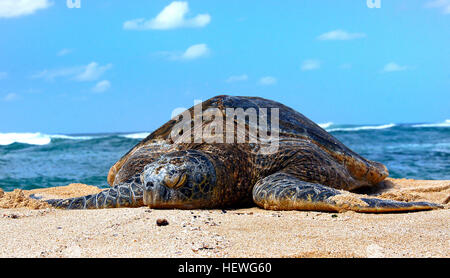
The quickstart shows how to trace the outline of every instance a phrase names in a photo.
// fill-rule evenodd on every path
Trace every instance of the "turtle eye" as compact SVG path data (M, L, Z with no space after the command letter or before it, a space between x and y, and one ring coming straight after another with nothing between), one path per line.
M167 187L173 188L175 189L180 187L185 184L185 183L187 179L187 174L185 173L180 174L176 173L172 175L166 175L164 179L164 182Z
M182 173L182 174L176 186L175 187L175 188L179 188L185 184L187 179L187 175L186 173Z
M180 177L178 174L174 174L176 175L166 175L164 178L164 184L168 187L173 188L177 184Z

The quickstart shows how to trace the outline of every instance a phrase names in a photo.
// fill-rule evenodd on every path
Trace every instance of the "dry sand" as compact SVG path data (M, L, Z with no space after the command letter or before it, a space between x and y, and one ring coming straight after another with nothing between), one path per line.
M145 207L96 210L58 210L48 207L43 203L27 197L47 199L75 197L100 191L97 187L75 184L63 187L40 189L28 191L0 192L0 233L0 257L300 257L450 257L450 212L448 203L450 199L450 181L425 181L402 179L389 179L377 187L364 191L370 195L404 201L429 201L444 204L444 209L411 213L367 214L350 212L340 213L329 213L298 211L270 211L254 208L231 210L151 210ZM159 227L156 223L158 219L167 219L168 225Z

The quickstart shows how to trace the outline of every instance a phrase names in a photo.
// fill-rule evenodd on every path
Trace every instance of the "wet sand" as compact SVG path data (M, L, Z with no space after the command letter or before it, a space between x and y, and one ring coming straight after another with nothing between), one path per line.
M74 197L101 191L96 187L78 184L61 187L0 193L0 257L293 257L297 258L308 257L450 257L450 212L448 203L450 196L450 181L426 181L402 179L389 179L375 188L365 189L364 194L402 201L426 201L444 204L444 209L409 213L367 214L351 212L337 213L326 213L310 211L267 211L256 207L234 210L157 210L144 207L95 210L58 210L46 207L43 202L32 201L26 196L45 199ZM157 219L166 219L169 225L157 226Z

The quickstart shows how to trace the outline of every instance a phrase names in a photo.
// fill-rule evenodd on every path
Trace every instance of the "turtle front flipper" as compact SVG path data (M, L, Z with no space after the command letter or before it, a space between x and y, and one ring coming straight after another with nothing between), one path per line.
M115 186L95 194L79 197L67 199L57 199L47 200L46 202L56 208L63 209L97 209L106 208L129 207L138 207L143 206L143 189L138 176L136 176L124 183Z
M303 181L289 174L278 172L262 179L256 183L253 189L253 199L256 204L264 209L281 210L304 210L327 211L338 211L377 212L388 212L409 211L426 210L442 208L441 205L425 202L402 202L368 197L366 198L361 195L334 189L324 185L313 183Z

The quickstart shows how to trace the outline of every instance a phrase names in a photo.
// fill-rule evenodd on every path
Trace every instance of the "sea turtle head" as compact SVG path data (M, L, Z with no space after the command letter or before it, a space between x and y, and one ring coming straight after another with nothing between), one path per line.
M216 188L216 174L214 166L209 157L200 151L191 150L187 151L178 151L163 155L157 160L145 166L143 173L141 177L144 187L144 204L154 208L201 208L210 205L213 196Z

